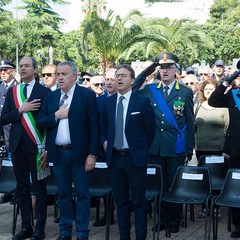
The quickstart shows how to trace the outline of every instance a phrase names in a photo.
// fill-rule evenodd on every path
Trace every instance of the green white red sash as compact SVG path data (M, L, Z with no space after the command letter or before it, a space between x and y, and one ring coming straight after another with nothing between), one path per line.
M36 157L37 159L37 166L38 174L40 170L41 171L40 167L41 161L39 161L39 157L40 157L42 153L45 148L46 132L44 132L42 136L36 126L36 124L31 112L24 112L26 113L22 113L21 118L22 125L23 125L27 133L33 142L37 145L38 149L38 152ZM14 101L16 108L18 108L24 103L26 99L23 93L23 85L21 82L21 84L13 86L13 91Z

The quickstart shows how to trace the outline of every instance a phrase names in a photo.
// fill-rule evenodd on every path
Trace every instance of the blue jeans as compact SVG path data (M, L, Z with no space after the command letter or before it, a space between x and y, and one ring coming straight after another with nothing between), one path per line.
M85 171L85 166L73 161L72 155L73 155L72 150L64 150L57 147L57 159L53 167L58 189L58 205L60 212L60 221L59 226L61 235L71 236L72 232L73 214L73 205L72 201L73 185L77 200L76 205L76 214L75 218L76 224L76 235L79 237L84 236L88 236L89 232L88 228L90 219L90 199L88 185L88 175Z

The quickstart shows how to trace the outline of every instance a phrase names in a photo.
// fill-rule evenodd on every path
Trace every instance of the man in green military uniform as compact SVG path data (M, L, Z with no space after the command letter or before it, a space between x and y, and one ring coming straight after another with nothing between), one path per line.
M163 174L163 181L164 191L168 191L171 185L178 167L184 164L185 159L191 160L194 146L194 137L195 133L194 126L193 103L193 93L189 88L178 83L175 78L177 71L176 65L179 60L177 56L168 52L162 52L156 56L152 69L159 65L160 69L161 82L158 84L150 84L145 86L139 93L148 96L154 109L156 121L156 132L155 137L150 149L150 152L152 156L152 162L161 165ZM170 222L170 232L175 233L179 231L179 227L182 216L182 205L177 204L173 204L169 210ZM166 225L164 208L161 215L161 220L159 224L159 229L164 230ZM136 78L135 82L133 86L133 90L138 90L142 84L142 78Z

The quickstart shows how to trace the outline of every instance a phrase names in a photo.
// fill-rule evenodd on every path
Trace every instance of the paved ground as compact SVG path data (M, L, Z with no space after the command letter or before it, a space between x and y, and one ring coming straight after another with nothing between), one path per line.
M196 217L197 214L200 209L200 205L195 208L195 221L189 221L188 219L188 224L187 228L181 228L179 233L170 235L173 240L204 240L204 220ZM12 221L12 214L13 206L8 203L0 204L0 240L10 240L12 237L11 233ZM58 226L53 220L53 206L48 206L48 215L46 229L46 240L56 240L59 234ZM92 226L95 219L95 209L93 208L92 210L90 228L90 240L105 240L105 227L99 227L97 228ZM219 223L219 235L218 239L223 240L230 239L230 234L227 230L227 214L226 209L221 209L222 219ZM116 222L115 224L111 226L110 236L110 240L118 240L119 238L117 224ZM148 239L152 239L152 219L148 219ZM165 232L160 232L160 239L168 239L164 236ZM20 219L18 219L17 230L18 232L20 229ZM132 239L135 239L134 232L134 228L132 228ZM73 239L75 239L75 235L73 232Z

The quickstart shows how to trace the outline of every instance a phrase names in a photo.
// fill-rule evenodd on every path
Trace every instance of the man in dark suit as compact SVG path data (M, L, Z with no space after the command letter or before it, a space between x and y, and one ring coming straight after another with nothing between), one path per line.
M2 81L0 85L0 114L5 101L7 91L9 88L18 84L18 82L14 77L16 65L7 59L0 59L0 69L1 79ZM10 125L6 125L3 129L4 129L4 133L6 145L6 146L9 151L9 137Z
M158 84L150 84L145 86L143 90L137 91L141 94L148 97L154 109L156 122L156 133L153 143L150 148L150 152L152 156L152 162L161 165L162 169L164 191L168 191L171 185L178 167L184 164L186 157L190 160L192 156L194 145L194 126L193 103L193 94L191 89L178 83L175 77L177 70L176 63L179 61L176 55L168 52L163 52L156 56L155 62L160 66L159 72L160 70L161 82ZM170 232L174 233L178 232L182 214L182 205L174 205L169 209L168 209L170 217ZM165 215L164 211L161 211L161 222L159 223L159 229L164 230L166 226ZM133 84L133 90L138 90L142 85L141 78ZM157 230L158 226L154 226Z
M72 195L72 183L74 186L74 190L77 198L75 219L77 240L84 240L88 239L89 231L88 227L90 218L90 199L88 187L88 176L87 172L94 168L100 140L100 128L99 117L96 99L94 92L88 89L81 87L76 84L77 74L77 67L71 62L63 62L58 65L57 72L57 78L60 89L52 92L47 95L39 114L37 121L37 126L41 129L47 129L47 134L46 139L48 155L48 161L53 163L53 167L58 189L58 204L60 211L60 235L57 240L70 240L72 233L73 216Z
M130 240L130 214L129 191L130 189L133 206L135 211L135 220L136 240L142 240L146 239L147 233L147 204L145 198L145 190L146 170L147 164L150 160L149 147L151 145L155 132L155 123L153 110L148 99L131 91L135 76L134 70L128 65L120 65L117 69L115 75L117 83L118 94L108 97L103 104L102 113L102 117L103 133L106 137L107 141L106 148L106 159L109 170L113 193L117 208L118 221L120 236L121 240Z
M0 114L5 101L7 90L11 87L17 84L19 84L18 83L14 76L15 72L16 65L7 59L0 59L0 80L1 78L0 87ZM3 137L4 135L5 144L8 151L9 151L9 136L10 128L11 124L7 125L6 124L3 128L1 125L2 130L4 134ZM0 199L0 202L3 203L10 201L12 198L12 194L3 194Z
M41 153L44 152L44 141L39 142L37 139L41 139L42 133L35 129L35 120L43 99L49 90L34 80L38 70L37 61L31 57L23 57L19 63L19 67L22 83L9 89L6 98L3 108L1 118L1 124L5 125L11 123L10 136L10 142L9 149L12 154L12 161L17 183L17 196L20 207L22 220L21 231L14 236L13 235L13 240L22 240L27 238L31 238L31 240L41 240L45 238L44 230L46 221L47 202L46 189L46 183L44 179L38 181L37 162L37 154ZM36 215L37 221L34 234L31 225L31 207L30 184L29 172L31 174L32 188L37 197L36 208ZM44 165L45 161L43 153L43 161L42 165ZM40 150L40 142L42 146Z
M239 94L240 88L240 75L236 74L235 72L236 79L234 82L233 88L226 92L228 87L234 79L231 76L221 83L211 95L208 101L209 105L216 107L223 107L229 109L230 121L226 134L224 146L223 153L229 157L229 168L240 168L240 121L239 122L240 116L240 98ZM231 238L240 238L240 209L235 207L232 212L233 216L233 222L235 229L231 234Z

